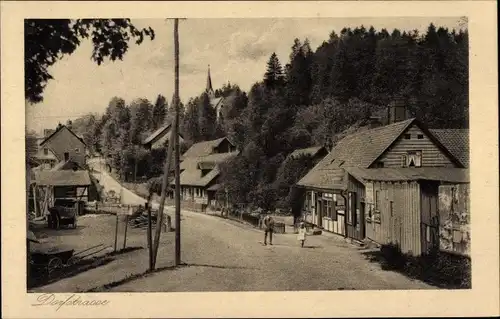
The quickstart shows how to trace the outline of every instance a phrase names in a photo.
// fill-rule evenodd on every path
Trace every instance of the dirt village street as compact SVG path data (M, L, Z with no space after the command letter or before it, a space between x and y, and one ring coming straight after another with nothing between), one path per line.
M117 256L109 263L31 290L35 292L74 292L97 291L137 292L225 291L331 290L398 289L430 289L434 287L396 272L383 270L379 263L370 261L374 251L356 246L335 235L326 233L307 237L305 247L301 248L294 233L287 230L286 234L274 234L273 245L263 246L264 232L249 225L207 214L191 212L183 210L181 224L182 248L182 265L174 269L174 232L162 233L157 265L160 271L142 276L148 270L148 253L145 229L129 229L127 237L127 247L144 247ZM115 217L110 215L85 215L80 218L77 230L61 230L47 237L53 242L83 249L96 244L104 243L112 245L114 238ZM95 174L105 189L119 191L120 184L102 169ZM124 188L121 192L123 202L129 204L144 204L144 199ZM91 168L99 169L99 161L90 161ZM173 207L167 207L167 213L173 218ZM120 248L123 240L120 234L118 241Z

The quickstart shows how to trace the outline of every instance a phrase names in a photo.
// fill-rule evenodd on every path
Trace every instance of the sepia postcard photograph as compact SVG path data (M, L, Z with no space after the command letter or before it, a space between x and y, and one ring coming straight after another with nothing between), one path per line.
M1 305L8 318L97 317L304 317L485 315L499 314L498 183L498 109L494 1L390 2L148 2L2 2L2 285L13 293Z

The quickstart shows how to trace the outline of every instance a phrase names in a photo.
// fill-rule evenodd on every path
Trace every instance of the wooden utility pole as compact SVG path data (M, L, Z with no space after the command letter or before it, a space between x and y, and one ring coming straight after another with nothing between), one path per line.
M168 179L170 171L170 165L172 161L172 156L174 143L170 142L174 140L174 136L177 135L175 124L174 127L171 131L171 135L169 141L166 160L165 161L160 200L156 223L155 236L153 246L153 261L152 266L153 270L155 269L158 249L159 249L159 243L161 232L163 220L163 215L164 207L166 196L166 192L168 185Z
M179 129L179 44L178 27L179 19L174 19L174 43L175 65L175 121L174 121L176 133L174 137L175 145L175 194L175 265L178 266L181 262L181 226L180 219L181 221L180 210L180 170L179 161L180 153L179 138L177 133Z
M175 73L175 89L174 100L176 113L174 119L174 123L169 140L166 162L165 162L160 201L155 234L153 258L153 269L155 268L159 246L159 242L163 220L163 213L166 196L166 192L168 185L168 177L170 172L174 143L176 147L175 150L176 155L175 158L175 223L176 238L175 243L175 265L180 265L180 201L179 158L179 142L178 138L179 118L179 50L178 27L179 18L174 19Z
M146 201L145 206L147 213L148 218L147 239L148 246L149 252L149 270L152 271L154 267L153 266L153 256L152 235L152 226L151 205L150 206L151 199L151 195L149 195L147 203Z

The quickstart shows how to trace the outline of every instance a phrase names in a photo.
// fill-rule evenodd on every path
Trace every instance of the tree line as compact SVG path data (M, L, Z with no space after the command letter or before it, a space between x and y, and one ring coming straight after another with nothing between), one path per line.
M222 169L222 180L233 202L256 205L268 209L279 207L291 207L294 195L290 187L314 165L310 158L286 159L294 149L335 143L346 130L353 130L367 123L370 116L379 116L384 120L387 105L395 99L403 101L412 116L418 118L431 128L468 128L468 30L451 30L431 24L422 35L417 30L403 31L359 27L342 29L339 34L334 32L314 51L307 40L296 39L292 45L288 63L283 66L274 52L268 60L262 80L254 84L247 93L234 84L227 84L215 91L216 97L224 97L224 106L219 121L206 93L191 99L181 109L180 129L186 141L186 147L195 142L228 136L242 153ZM173 117L164 97L159 95L154 105L145 99L134 100L128 107L120 97L111 100L102 118L94 117L86 122L82 131L88 144L113 159L113 166L124 175L136 161L147 163L149 177L160 173L165 152L161 150L151 163L153 155L137 147L142 137Z

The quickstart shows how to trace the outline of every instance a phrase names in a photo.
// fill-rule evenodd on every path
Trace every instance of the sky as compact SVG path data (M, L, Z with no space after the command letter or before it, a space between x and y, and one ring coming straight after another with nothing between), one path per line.
M262 80L269 57L275 51L283 65L288 64L291 47L295 38L308 39L314 51L334 30L338 35L343 27L373 26L377 31L382 29L417 30L424 33L431 22L438 26L458 29L464 26L459 18L410 18L299 18L191 19L179 21L180 52L180 97L183 102L202 93L206 86L207 70L210 65L213 88L216 89L228 82L239 85L242 90L248 91L255 82ZM28 130L40 133L45 128L55 128L59 122L64 123L69 119L74 119L89 113L103 113L111 99L116 96L123 98L128 103L138 98L148 98L153 104L159 93L166 96L169 103L173 95L174 72L173 21L154 19L131 20L138 27L152 27L155 31L155 40L146 39L141 45L132 44L122 61L106 62L99 66L90 59L92 48L90 41L83 42L72 55L66 56L48 69L55 79L49 82L43 94L44 101L34 105L26 105L26 125Z

